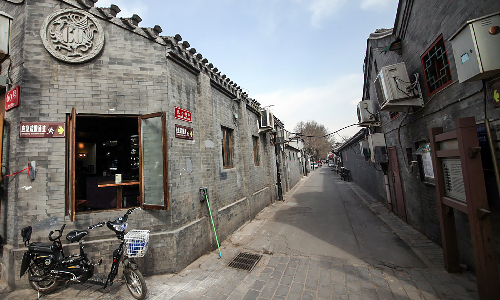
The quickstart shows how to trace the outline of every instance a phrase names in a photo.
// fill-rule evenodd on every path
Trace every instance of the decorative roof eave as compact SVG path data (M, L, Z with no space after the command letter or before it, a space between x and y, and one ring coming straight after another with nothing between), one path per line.
M249 98L245 98L246 106L247 108L258 116L260 117L261 116L261 112L260 103L253 99Z
M168 57L189 71L195 74L202 72L209 76L212 84L230 97L245 100L248 107L252 108L252 110L260 115L261 108L259 103L253 99L249 98L247 94L243 92L239 85L230 80L226 75L221 73L217 68L193 48L190 45L188 41L182 41L182 37L178 34L174 36L162 36L158 35L162 32L161 26L157 25L152 28L144 27L139 27L139 23L143 20L136 14L129 18L120 18L115 16L121 11L119 7L113 4L108 8L94 7L98 0L58 0L74 7L83 9L97 17L141 36L166 47ZM283 124L278 120L281 125Z
M362 128L352 137L337 148L337 151L341 151L349 147L353 144L357 142L363 138L368 133L368 129L366 128Z

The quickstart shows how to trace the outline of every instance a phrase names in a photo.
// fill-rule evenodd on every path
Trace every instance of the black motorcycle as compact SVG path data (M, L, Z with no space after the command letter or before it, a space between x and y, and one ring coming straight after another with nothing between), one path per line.
M57 236L53 236L54 231L49 232L49 239L52 243L29 242L31 237L32 229L31 225L20 230L24 244L29 248L23 255L20 273L21 278L28 271L29 282L32 288L43 293L49 293L55 290L60 283L82 283L86 282L93 283L99 283L99 281L88 280L94 277L94 266L102 264L102 258L96 264L92 264L85 253L82 239L89 234L89 230L106 225L109 229L113 231L121 242L119 246L113 253L113 262L106 280L101 280L105 287L112 285L118 271L120 260L122 263L125 282L132 296L137 299L144 299L147 293L146 283L136 264L132 258L144 256L147 249L149 237L149 230L132 230L125 234L127 226L128 217L136 208L131 208L121 217L113 221L102 222L89 226L87 230L73 230L65 236L70 243L79 242L80 254L65 256L60 238L62 236L65 224L57 231Z

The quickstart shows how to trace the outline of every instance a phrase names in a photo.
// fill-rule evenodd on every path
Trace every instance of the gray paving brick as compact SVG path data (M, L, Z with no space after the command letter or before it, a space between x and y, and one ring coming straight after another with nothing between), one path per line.
M272 257L267 265L269 267L276 267L278 265L280 258L278 257Z
M284 285L279 285L277 289L276 290L275 295L284 296L286 296L288 293L290 289L290 286Z
M279 278L271 278L271 280L270 278L264 287L273 288L277 288L281 279Z
M280 284L283 285L289 286L291 285L293 280L293 276L283 276L281 279Z
M252 289L256 290L261 291L266 283L266 281L258 280L257 280L252 287Z
M377 300L380 298L377 296L377 292L374 289L370 290L363 290L362 288L362 296L364 300Z
M292 279L296 282L305 283L306 279L306 273L301 273L297 272L294 276L294 279Z
M284 256L280 258L279 263L287 265L290 260L290 257L286 256Z
M262 291L260 295L262 297L267 299L271 299L275 292L277 288L278 287L265 287Z
M318 296L324 299L331 299L333 292L332 284L328 286L320 286L318 290Z
M295 274L296 270L295 268L286 268L284 272L284 276L285 275L293 276Z
M394 299L394 295L392 294L391 290L387 288L377 287L376 290L377 294L380 299Z
M363 298L361 294L358 294L350 293L347 295L347 299L352 300L363 300Z
M284 263L280 263L276 266L275 270L278 271L284 271L286 268L286 264Z
M318 280L319 280L320 274L319 275L319 270L309 270L307 274L307 279Z
M271 278L276 278L274 279L281 278L283 276L283 272L281 271L275 271L271 274Z
M333 291L335 295L346 295L347 293L347 287L345 283L334 283L333 286Z
M297 258L292 258L294 257L290 258L288 265L289 268L297 268L297 267L299 263L299 259Z
M307 279L305 284L305 288L309 290L317 290L319 285L319 281L318 280L308 279Z
M260 292L255 290L250 289L245 295L243 298L243 300L253 300L257 299L258 295L259 297Z
M304 290L302 297L303 300L312 300L317 299L317 295L315 291L308 290Z

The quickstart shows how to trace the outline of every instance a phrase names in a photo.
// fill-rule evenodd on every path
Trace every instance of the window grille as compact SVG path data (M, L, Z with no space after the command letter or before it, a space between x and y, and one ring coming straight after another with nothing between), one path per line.
M450 69L445 46L442 34L437 40L421 57L422 63L424 70L427 89L430 96L448 84L452 81Z

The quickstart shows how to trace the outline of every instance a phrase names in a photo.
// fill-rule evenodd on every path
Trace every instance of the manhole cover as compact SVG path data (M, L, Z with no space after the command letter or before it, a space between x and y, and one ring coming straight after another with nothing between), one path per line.
M259 261L261 259L262 255L258 254L246 253L239 253L228 265L228 267L239 269L243 270L252 271L255 266Z

